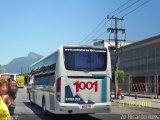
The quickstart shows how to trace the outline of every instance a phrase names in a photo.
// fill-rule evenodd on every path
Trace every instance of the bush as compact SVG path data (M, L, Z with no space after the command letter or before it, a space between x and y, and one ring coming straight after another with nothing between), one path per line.
M120 83L124 83L124 71L122 70L118 70L118 82Z

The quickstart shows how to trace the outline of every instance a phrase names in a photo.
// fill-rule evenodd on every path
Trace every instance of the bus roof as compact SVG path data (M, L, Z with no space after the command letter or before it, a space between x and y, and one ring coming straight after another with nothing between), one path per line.
M95 46L83 45L63 45L63 47L77 47L90 48L94 48L103 49L107 49L104 47L99 46Z
M88 48L92 48L97 49L95 48L100 49L107 49L104 47L99 46L95 46L81 45L61 45L58 49L65 47L74 47L72 48L77 47ZM52 53L45 57L44 57L32 64L29 66L31 67L40 62L52 55L58 51L57 49L56 51Z

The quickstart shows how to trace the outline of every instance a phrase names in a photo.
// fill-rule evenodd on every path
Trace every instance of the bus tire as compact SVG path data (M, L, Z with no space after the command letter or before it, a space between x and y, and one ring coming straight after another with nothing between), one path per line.
M42 112L45 116L47 113L46 106L45 99L43 96L42 101Z

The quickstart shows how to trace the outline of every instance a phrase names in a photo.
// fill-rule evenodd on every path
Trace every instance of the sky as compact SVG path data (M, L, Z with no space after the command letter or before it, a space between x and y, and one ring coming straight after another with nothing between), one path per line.
M104 21L101 28L97 34L91 34L87 39L87 37L102 20L110 13L123 4L129 0L0 0L0 56L0 64L4 65L8 63L13 59L19 57L27 56L30 52L34 52L46 56L54 51L63 44L87 44L92 45L94 39L109 39L109 34L106 30L109 26L110 28L113 21L106 22L107 20ZM126 41L135 41L142 40L151 36L160 34L160 11L159 13L160 0L151 0L146 4L124 18L123 22L119 21L118 25L121 27L126 29ZM138 3L121 13L115 17L122 17L126 13L132 10L142 3L148 0L140 0ZM132 0L121 9L123 9L137 0Z

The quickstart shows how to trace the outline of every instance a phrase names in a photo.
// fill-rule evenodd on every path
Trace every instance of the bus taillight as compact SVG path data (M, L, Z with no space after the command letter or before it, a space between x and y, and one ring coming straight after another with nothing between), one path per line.
M60 97L61 87L61 78L59 78L58 77L56 86L57 96L57 100L60 101Z

